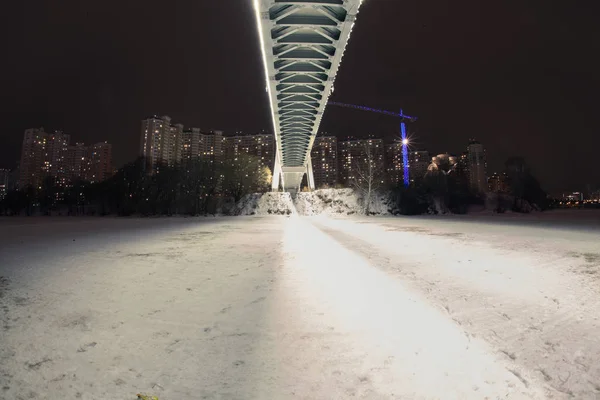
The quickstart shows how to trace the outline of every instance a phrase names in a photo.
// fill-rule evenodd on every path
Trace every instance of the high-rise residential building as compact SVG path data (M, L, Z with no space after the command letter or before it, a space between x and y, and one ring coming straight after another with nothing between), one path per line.
M412 182L418 181L424 178L428 168L431 163L432 158L429 152L421 150L422 151L413 151L409 153L409 177Z
M468 179L469 173L469 155L467 151L464 151L458 158L458 163L457 167L463 175L464 174Z
M86 180L92 183L101 182L112 177L112 146L106 142L100 142L89 147L88 154L89 165L86 176Z
M0 169L0 201L4 199L6 195L9 190L9 183L10 173L11 171L7 169Z
M46 132L42 129L29 129L25 131L19 172L18 189L25 189L28 185L40 190L43 180L47 177L53 177L58 186L65 186L77 180L86 180L92 182L99 182L108 178L112 175L111 156L111 145L107 143L99 143L89 147L81 143L77 143L73 146L69 145L70 135L57 131L51 134Z
M51 134L45 132L43 128L37 129L34 128L25 130L21 154L19 187L23 188L30 185L39 188L44 178L48 176L55 177L59 185L65 184L67 175L67 155L70 138L70 135L57 131Z
M455 157L456 163L453 168L452 172L455 177L461 185L469 185L469 169L468 156L468 152L464 151L461 155Z
M89 148L83 143L77 143L74 145L68 147L67 155L68 175L69 182L74 182L80 180L86 180L88 176L89 166Z
M393 185L396 185L403 182L403 171L404 169L403 164L402 147L402 143L393 143L385 145L385 151L386 155L385 159L386 163L386 173L388 181Z
M339 154L339 175L342 184L348 185L355 181L361 183L363 180L361 175L366 175L369 168L369 160L371 164L372 170L377 181L383 183L385 167L384 158L384 148L382 139L365 139L359 140L340 141L338 144Z
M493 173L488 179L488 191L494 193L508 193L510 190L509 181L508 177L506 173Z
M274 165L275 143L273 134L258 134L256 135L241 135L228 137L224 137L224 159L233 159L242 152L258 158L262 167L266 166L272 170Z
M63 187L67 184L69 176L68 166L67 162L70 139L70 135L65 134L61 131L56 131L53 133L47 135L47 140L45 152L44 169L44 175L54 177L57 185Z
M222 131L212 131L207 134L204 134L204 138L205 145L203 155L206 159L212 162L218 161L222 160L224 156L225 144L225 138Z
M163 133L165 130L164 126L169 126L170 122L165 121L159 117L156 116L143 120L141 126L140 150L139 155L145 158L148 168L153 171L156 167L160 160L160 149Z
M223 160L226 148L226 139L223 135L223 131L212 131L208 133L204 133L198 128L182 129L181 142L181 149L180 151L183 164L196 159L205 160L212 162Z
M182 135L184 127L182 124L176 124L170 126L168 135L166 139L163 144L163 153L162 157L165 161L168 166L173 167L180 163L182 159Z
M396 185L404 181L404 162L402 152L403 143L394 143L386 146L386 170L389 182ZM413 182L423 179L431 162L431 157L428 151L409 151L408 155L409 177L410 181Z
M338 183L338 144L337 137L333 136L320 136L315 139L311 152L311 160L315 185L316 188L335 187Z
M22 148L20 164L19 188L23 189L28 186L32 186L36 188L40 188L44 177L44 171L46 155L47 135L43 128L34 128L25 130Z
M181 162L182 152L182 136L184 128L182 124L172 125L170 116L154 116L142 121L140 144L140 156L145 157L149 171L153 173L158 171L161 165L173 166Z
M43 128L37 129L27 129L24 134L20 166L19 188L24 188L28 186L32 186L39 189L44 179L49 176L54 177L58 186L65 186L69 178L68 155L70 136L58 130L52 134L45 132Z
M479 141L471 140L467 148L468 158L469 181L469 185L472 191L476 193L485 193L487 188L487 182L486 171L487 167L486 162L485 150L483 146Z
M204 137L199 128L183 129L181 142L182 146L181 152L182 156L182 161L184 164L196 159L200 159L203 154L205 150Z

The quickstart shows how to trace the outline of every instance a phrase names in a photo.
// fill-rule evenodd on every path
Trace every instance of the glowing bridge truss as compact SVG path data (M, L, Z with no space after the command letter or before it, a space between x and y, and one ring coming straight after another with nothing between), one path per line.
M297 191L306 172L310 188L314 188L310 153L326 106L351 32L362 0L254 0L265 68L277 148L273 173L273 190L278 190L280 186L285 190Z

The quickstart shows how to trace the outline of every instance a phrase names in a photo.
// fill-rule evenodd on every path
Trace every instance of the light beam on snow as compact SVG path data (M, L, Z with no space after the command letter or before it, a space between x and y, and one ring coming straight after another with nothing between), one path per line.
M294 290L289 295L301 298L300 304L311 298L314 307L328 316L327 321L338 333L342 332L350 337L355 347L370 355L364 364L379 369L371 380L376 382L380 393L429 398L462 399L504 396L511 392L530 391L478 340L470 337L440 311L428 305L424 299L406 289L401 282L380 271L363 258L345 248L302 218L289 218L283 244L284 254L291 254L282 273ZM298 318L306 318L299 309Z

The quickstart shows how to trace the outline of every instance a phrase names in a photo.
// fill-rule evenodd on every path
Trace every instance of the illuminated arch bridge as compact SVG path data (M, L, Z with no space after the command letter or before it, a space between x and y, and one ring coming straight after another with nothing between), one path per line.
M266 75L276 141L276 153L272 189L277 190L282 186L284 190L295 191L299 189L303 176L307 173L309 186L314 189L314 182L310 154L339 67L362 0L253 0L258 24Z

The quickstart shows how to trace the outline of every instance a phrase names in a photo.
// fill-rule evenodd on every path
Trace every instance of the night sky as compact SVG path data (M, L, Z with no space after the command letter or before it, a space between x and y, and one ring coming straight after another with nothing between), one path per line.
M366 0L362 7L336 82L332 100L405 112L420 117L409 129L418 145L434 153L463 151L470 136L478 139L487 147L490 172L501 169L507 156L524 155L545 188L552 191L584 188L585 183L600 184L597 154L600 149L600 114L597 110L600 87L600 31L596 26L600 15L600 1L503 0L494 2L475 0ZM72 135L72 141L96 142L107 140L112 144L117 167L136 157L141 119L154 114L167 115L189 127L250 132L272 130L253 8L250 0L43 1L37 0L3 3L1 80L0 167L14 167L19 157L23 129L44 126L46 130L61 129ZM374 135L390 140L399 133L396 119L348 109L328 107L321 129L339 137Z

